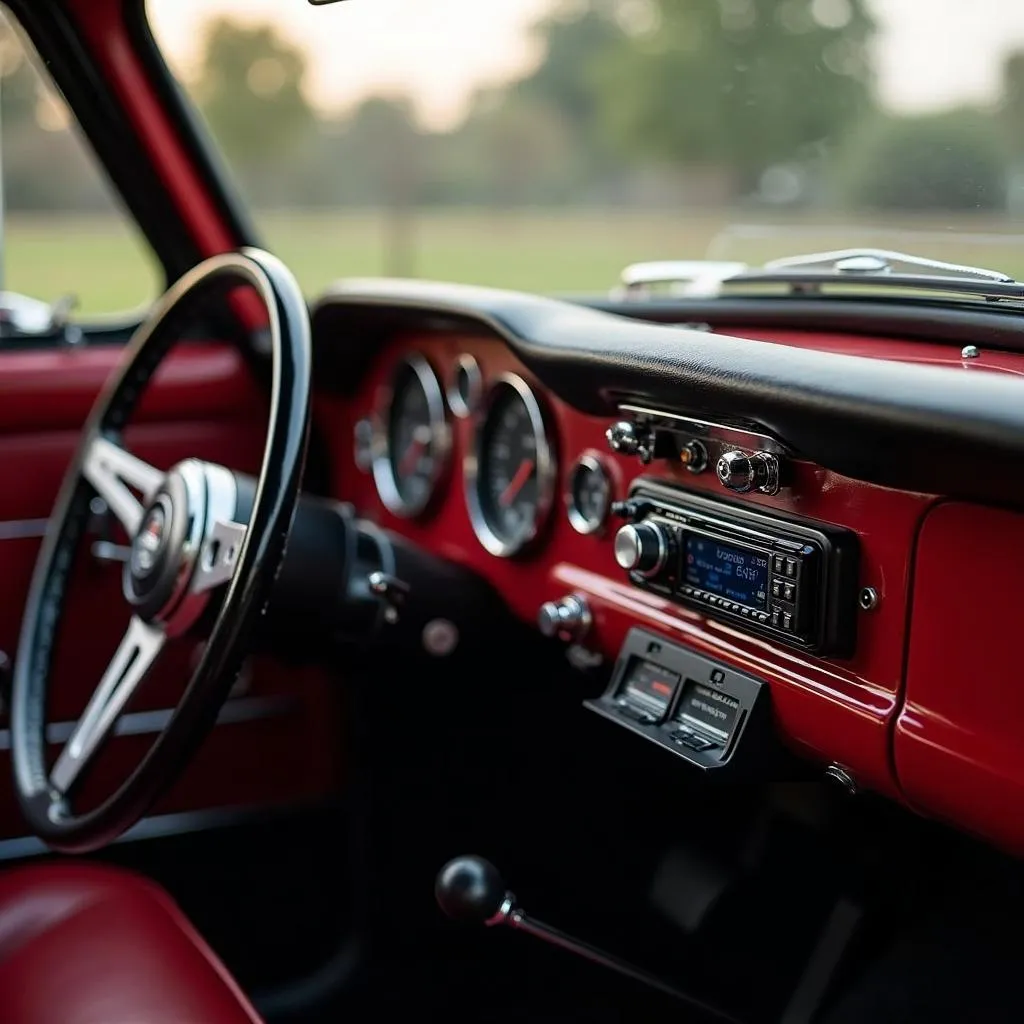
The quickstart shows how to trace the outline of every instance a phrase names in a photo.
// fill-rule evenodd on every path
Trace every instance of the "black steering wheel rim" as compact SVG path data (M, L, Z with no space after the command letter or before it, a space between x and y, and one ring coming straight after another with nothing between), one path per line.
M106 845L138 820L179 773L212 727L242 665L249 635L264 612L282 562L300 491L309 431L311 404L311 345L308 309L295 278L278 259L258 249L214 255L185 274L158 302L130 342L121 364L95 403L59 493L37 561L23 619L13 677L10 719L15 788L23 813L34 832L57 851L81 853ZM84 475L84 460L98 438L120 435L158 366L177 341L195 300L215 289L248 286L257 292L268 311L271 361L270 416L261 469L244 539L201 658L170 721L123 784L98 807L76 815L54 795L47 765L46 710L54 644L62 615L72 557L84 527L93 490Z

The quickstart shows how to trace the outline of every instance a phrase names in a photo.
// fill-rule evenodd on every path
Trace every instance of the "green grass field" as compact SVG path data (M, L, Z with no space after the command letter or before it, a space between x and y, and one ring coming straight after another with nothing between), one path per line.
M988 217L950 216L895 220L787 216L769 224L762 214L749 211L677 211L654 213L587 211L430 211L420 212L413 221L404 265L389 253L387 219L378 213L274 213L257 216L266 244L291 266L310 296L338 278L406 272L415 276L553 293L606 292L627 263L648 259L736 258L757 261L786 254L868 245L914 251L942 259L993 267L1024 278L1024 230L1024 226ZM138 306L157 294L163 282L143 243L114 218L10 216L7 221L3 260L4 288L50 300L68 292L78 294L83 313L108 313Z

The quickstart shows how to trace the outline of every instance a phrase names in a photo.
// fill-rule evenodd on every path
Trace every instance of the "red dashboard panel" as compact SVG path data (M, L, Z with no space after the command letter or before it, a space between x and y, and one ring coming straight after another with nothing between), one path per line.
M1021 569L1024 564L1024 516L953 502L937 506L924 521L917 551L905 705L896 726L895 761L908 798L921 809L968 827L1024 855L1024 662L1021 645Z
M474 426L470 420L454 420L451 465L440 500L428 516L410 521L391 515L379 500L372 477L356 468L352 443L355 420L372 415L385 399L396 360L413 351L425 356L446 386L460 353L474 354L487 382L503 372L515 372L534 383L502 342L472 337L432 336L399 338L377 358L358 399L350 404L323 397L317 408L318 421L332 442L337 494L374 519L437 554L474 569L489 580L523 619L533 621L542 602L574 592L586 594L595 618L587 645L613 661L629 628L641 625L771 681L777 725L795 748L818 760L842 763L864 784L898 798L902 795L891 764L891 728L901 697L910 582L910 553L922 520L934 498L856 483L807 464L796 465L794 486L775 496L749 497L752 504L850 528L861 540L861 584L873 586L882 597L877 610L861 614L856 656L844 661L817 658L765 642L631 586L613 559L612 530L598 535L581 536L569 524L562 492L571 466L584 453L598 454L612 475L618 497L623 497L631 481L640 474L670 478L695 492L725 497L713 471L694 476L679 468L644 469L636 460L608 453L604 435L608 420L582 415L550 397L545 400L559 460L560 485L550 523L530 554L508 560L488 554L472 531L463 487L462 459L472 448Z

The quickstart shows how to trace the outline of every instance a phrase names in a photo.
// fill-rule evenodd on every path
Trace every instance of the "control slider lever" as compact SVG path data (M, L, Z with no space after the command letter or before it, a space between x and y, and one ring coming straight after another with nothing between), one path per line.
M435 896L440 907L446 915L456 921L481 924L489 927L505 926L535 937L633 980L682 1002L704 1014L707 1019L737 1024L736 1019L723 1011L685 993L650 973L527 915L507 888L497 868L487 860L479 856L467 855L450 860L436 876Z

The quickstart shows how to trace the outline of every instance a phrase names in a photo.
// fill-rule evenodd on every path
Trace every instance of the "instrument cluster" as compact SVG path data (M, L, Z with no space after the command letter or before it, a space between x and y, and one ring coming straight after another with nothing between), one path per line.
M449 486L452 467L453 419L469 421L472 437L462 460L461 473L467 510L474 534L486 552L505 559L527 551L540 536L554 508L559 479L556 430L547 401L519 373L503 372L486 379L475 357L465 352L457 357L445 381L422 353L405 353L393 367L388 385L380 391L372 419L356 425L357 462L371 470L379 497L388 511L403 519L426 519ZM612 480L606 467L592 454L576 459L565 479L564 494L569 522L579 534L597 533L606 522L613 499Z

